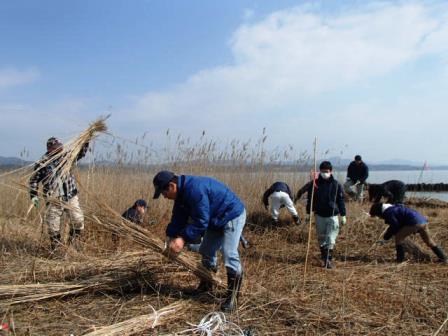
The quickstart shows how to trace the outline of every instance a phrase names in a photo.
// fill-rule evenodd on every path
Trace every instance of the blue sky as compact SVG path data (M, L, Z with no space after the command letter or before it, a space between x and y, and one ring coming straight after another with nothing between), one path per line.
M148 131L147 140L163 147L165 129L194 138L206 130L209 136L223 143L235 138L243 140L258 138L263 128L267 129L269 148L282 147L291 144L300 150L310 150L316 135L321 148L337 155L343 150L346 158L361 152L367 161L398 159L448 164L443 145L446 141L448 70L448 5L441 1L372 2L360 1L152 1L143 1L4 1L0 3L0 156L17 156L23 148L28 149L33 160L43 153L45 140L54 135L68 140L101 114L112 113L109 123L111 133L132 139Z

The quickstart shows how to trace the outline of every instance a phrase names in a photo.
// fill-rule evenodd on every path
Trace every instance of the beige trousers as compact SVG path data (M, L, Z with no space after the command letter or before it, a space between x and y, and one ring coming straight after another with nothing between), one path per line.
M48 231L50 235L60 234L60 228L61 218L64 212L68 213L70 217L71 228L80 230L84 229L84 216L81 208L80 208L78 196L75 196L67 202L48 202L45 217L45 221L48 227Z
M431 239L428 228L428 224L419 224L415 225L403 226L398 232L395 237L395 241L396 245L400 245L407 237L413 234L418 233L427 246L431 248L437 246L435 242Z

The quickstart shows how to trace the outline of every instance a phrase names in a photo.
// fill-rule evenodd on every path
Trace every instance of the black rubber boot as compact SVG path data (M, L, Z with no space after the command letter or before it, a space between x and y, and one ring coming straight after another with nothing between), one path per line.
M403 245L396 245L396 262L399 263L403 262L405 258L405 251Z
M212 291L213 289L213 283L203 279L201 279L199 284L195 291L196 294L199 294ZM217 273L217 267L208 267L204 265L208 270L214 273Z
M332 262L332 252L333 250L325 248L326 247L321 247L321 258L323 262L323 267L329 269L335 268Z
M238 301L243 278L243 274L237 274L231 269L227 268L227 289L226 298L225 302L221 306L221 311L230 313L236 310L237 308Z
M74 246L72 247L76 249L74 250L80 251L81 249L80 239L82 230L78 229L75 229L71 228L69 233L68 244L69 245Z
M438 258L438 261L442 263L448 264L448 258L443 249L439 246L436 246L431 248L434 253L435 253Z
M298 216L293 216L293 221L294 219L295 224L300 225L301 223L300 217Z
M58 247L62 246L61 236L58 232L57 234L54 234L50 235L50 248L53 253Z

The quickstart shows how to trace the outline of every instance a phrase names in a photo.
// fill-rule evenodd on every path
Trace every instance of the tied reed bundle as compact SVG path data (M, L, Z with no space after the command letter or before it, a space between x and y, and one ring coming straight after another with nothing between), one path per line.
M176 302L156 311L150 314L141 315L115 324L108 326L104 326L97 329L84 335L85 336L124 336L137 334L161 325L164 325L174 320L179 319L188 308L190 305L186 302Z

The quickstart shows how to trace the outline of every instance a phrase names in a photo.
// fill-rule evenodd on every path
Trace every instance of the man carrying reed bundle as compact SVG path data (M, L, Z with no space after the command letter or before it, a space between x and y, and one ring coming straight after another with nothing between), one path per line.
M202 264L211 271L217 272L217 254L218 250L222 251L227 273L227 288L226 299L220 308L224 311L230 312L236 309L237 301L242 283L243 273L238 250L239 241L246 221L246 210L240 199L224 184L210 177L182 175L178 176L169 171L161 171L154 177L153 182L155 188L154 199L158 198L161 194L166 198L174 201L174 205L171 220L166 229L168 251L176 254L181 252L186 243L193 242L203 235L203 239L199 251L202 256ZM211 283L202 280L198 288L198 292L210 291L212 287Z
M81 233L84 228L84 216L79 204L77 187L75 179L71 173L62 175L61 171L65 169L66 162L62 143L59 139L52 137L47 140L47 151L39 161L35 164L34 171L29 181L30 195L32 201L35 207L39 207L38 188L40 182L43 186L43 193L46 200L46 207L45 222L47 225L50 238L50 246L52 251L62 244L60 228L61 218L64 212L68 212L71 220L71 225L68 243L79 249L79 240ZM88 148L88 142L82 146L75 160L79 160L85 156Z

